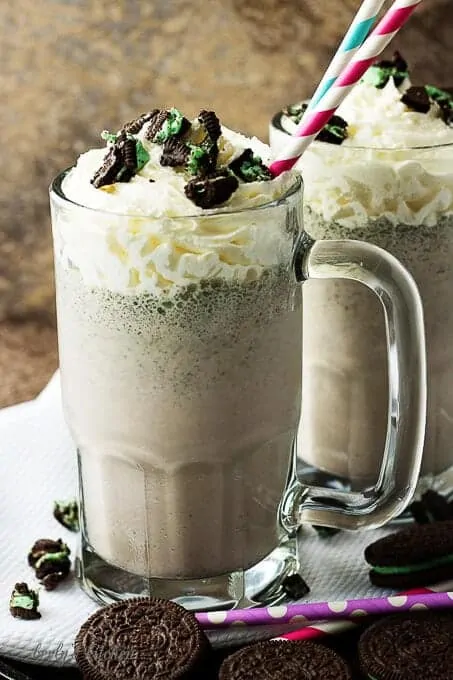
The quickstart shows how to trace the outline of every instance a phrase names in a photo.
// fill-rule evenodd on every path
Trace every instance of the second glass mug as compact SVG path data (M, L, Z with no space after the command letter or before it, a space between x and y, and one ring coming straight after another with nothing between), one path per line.
M159 297L135 285L141 275L128 273L129 288L120 291L106 269L100 277L97 270L106 253L117 253L126 236L137 252L152 252L159 240L159 219L106 213L71 202L62 191L63 173L51 185L51 202L55 257L59 346L64 413L78 451L81 542L76 568L80 583L90 596L104 603L141 595L169 597L192 609L216 609L272 601L284 576L298 570L304 541L296 541L302 522L346 529L379 527L402 511L416 487L422 452L426 404L426 374L422 308L418 291L410 275L394 257L379 248L356 241L312 241L302 229L302 182L297 173L291 175L289 187L279 200L251 208L206 210L202 215L166 218L174 233L181 233L196 219L206 234L240 234L244 225L272 236L272 262L250 267L241 279L213 277L179 287L173 297ZM375 292L384 310L388 346L389 396L388 428L379 478L373 487L351 492L302 484L296 476L296 436L301 412L302 296L304 280L331 277L357 280Z

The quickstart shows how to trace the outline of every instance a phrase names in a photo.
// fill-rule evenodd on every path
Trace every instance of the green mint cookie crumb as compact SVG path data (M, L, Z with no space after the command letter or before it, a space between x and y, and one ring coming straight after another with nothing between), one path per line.
M170 138L178 134L181 130L183 124L184 118L183 114L177 108L173 108L169 110L167 118L163 124L162 128L156 134L153 141L159 144L162 144Z
M271 174L267 167L263 165L262 159L258 156L254 155L250 160L245 160L241 165L240 171L245 181L249 182L260 181L265 181L270 180Z
M187 169L191 174L195 175L199 172L201 168L205 166L207 158L209 154L203 147L191 144L187 144L190 150L190 154L186 165Z
M450 93L443 90L434 86L426 85L425 89L431 99L437 103L442 106L448 106L449 108L453 108L453 97Z
M71 531L77 532L79 529L79 513L77 501L73 500L68 502L55 501L53 513L55 519L66 528Z
M107 130L103 130L101 133L101 138L106 141L111 143L115 143L117 139L118 135L114 133L111 133Z
M143 168L149 160L150 158L149 154L139 139L136 139L136 146L137 168L137 172Z

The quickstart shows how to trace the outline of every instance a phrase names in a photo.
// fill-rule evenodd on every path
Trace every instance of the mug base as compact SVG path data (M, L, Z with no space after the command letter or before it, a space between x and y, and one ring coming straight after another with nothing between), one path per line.
M86 594L98 603L104 605L136 597L158 597L175 601L190 610L205 611L274 604L287 597L283 585L287 577L299 572L299 563L296 537L286 537L277 548L253 567L209 578L197 579L175 579L153 578L137 575L112 565L99 556L82 534L80 549L75 561L75 573L79 584Z

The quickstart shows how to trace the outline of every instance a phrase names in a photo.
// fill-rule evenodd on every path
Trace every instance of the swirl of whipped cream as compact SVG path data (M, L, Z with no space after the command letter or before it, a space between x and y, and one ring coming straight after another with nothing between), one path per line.
M336 112L348 122L348 136L341 146L317 142L312 144L297 164L304 178L306 204L326 221L333 221L349 228L363 226L365 221L385 218L394 225L398 224L434 226L441 216L453 213L453 129L442 120L440 107L434 102L427 114L411 111L401 100L402 93L411 85L407 79L398 89L391 78L384 88L379 89L365 82L358 83ZM281 119L282 128L291 134L296 124L284 114ZM271 137L274 154L282 142L283 134L279 136L272 131Z
M63 180L62 189L66 198L79 205L61 212L54 221L55 240L58 254L69 266L77 267L86 284L125 293L145 291L167 295L176 292L177 288L203 279L220 277L229 280L253 280L260 277L264 269L288 260L292 241L285 227L284 209L278 214L282 217L276 220L276 208L262 208L256 211L246 209L265 205L284 195L294 182L294 177L287 173L273 180L242 183L226 203L210 215L187 198L183 190L188 178L183 171L159 165L162 147L146 140L146 125L137 136L149 154L149 161L128 183L116 183L97 189L89 182L102 163L107 149L93 149L81 155L76 165ZM250 148L266 162L270 156L270 148L255 138L250 139L223 127L219 142L218 166L226 165L240 155L245 148Z

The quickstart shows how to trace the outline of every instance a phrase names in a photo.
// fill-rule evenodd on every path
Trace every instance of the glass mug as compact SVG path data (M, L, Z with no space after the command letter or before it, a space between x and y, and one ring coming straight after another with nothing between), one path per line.
M398 258L414 278L423 302L427 359L427 413L426 432L418 494L431 487L448 495L453 494L453 307L451 301L453 289L453 144L408 148L366 148L315 142L297 164L305 178L304 227L314 239L359 239L383 248ZM304 297L304 390L298 454L306 465L298 472L311 481L328 478L330 483L358 488L378 478L388 406L387 352L381 309L369 291L352 281L309 282ZM289 139L281 120L281 113L273 118L270 130L271 145L276 153Z
M273 235L272 264L250 267L246 277L206 278L178 287L166 296L136 285L145 269L124 272L124 242L138 254L154 250L163 220L101 212L69 201L62 189L63 172L51 185L51 205L55 258L58 330L64 414L78 451L81 542L76 568L79 581L89 595L104 603L140 595L162 596L199 610L270 601L283 577L299 568L296 534L302 522L349 529L380 526L401 511L416 486L422 449L425 408L425 369L422 309L418 292L409 274L395 258L376 247L354 241L312 241L302 229L302 180L292 173L286 193L276 201L244 210L221 208L191 217L163 218L174 233L183 233L194 220L203 221L203 233L225 234L251 224ZM380 476L374 487L354 493L304 485L296 478L296 435L300 418L302 361L302 296L305 279L334 277L358 280L373 291L384 308L388 340L391 407Z

